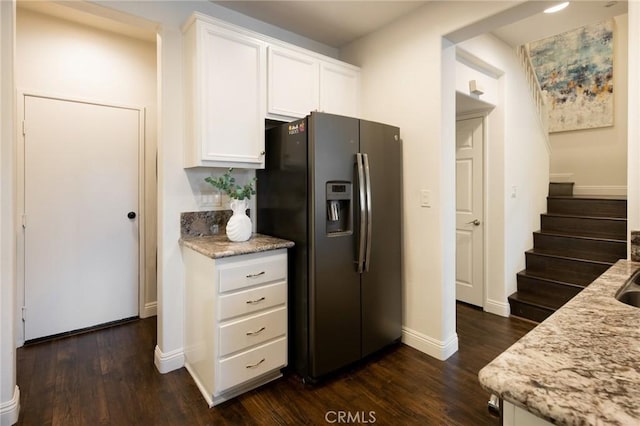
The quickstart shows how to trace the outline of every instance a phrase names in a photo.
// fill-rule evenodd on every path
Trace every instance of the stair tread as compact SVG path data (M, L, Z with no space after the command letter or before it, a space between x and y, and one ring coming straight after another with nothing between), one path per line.
M511 295L507 298L518 302L535 306L539 308L555 311L566 303L563 301L559 302L555 300L549 298L522 292L523 291L517 291Z
M618 221L622 222L622 221L626 222L627 218L616 217L606 216L597 216L577 215L573 214L553 213L546 212L541 214L541 216L553 217L572 218L588 219L603 220Z
M616 262L612 261L608 261L588 259L576 257L575 256L565 255L554 250L535 248L529 250L527 250L526 253L530 253L535 255L539 255L576 261L599 264L612 265Z
M584 289L586 286L582 285L565 281L547 277L537 275L526 269L525 269L517 273L517 275L524 277L557 284L575 288Z
M585 195L583 194L577 195L548 195L547 198L562 198L567 199L590 200L600 200L621 201L627 201L627 196L621 195Z
M626 240L622 239L610 238L600 237L585 235L578 235L569 231L565 232L559 230L547 231L543 230L534 231L534 234L546 235L551 236L570 238L586 240L594 241L611 242L621 243L626 245Z

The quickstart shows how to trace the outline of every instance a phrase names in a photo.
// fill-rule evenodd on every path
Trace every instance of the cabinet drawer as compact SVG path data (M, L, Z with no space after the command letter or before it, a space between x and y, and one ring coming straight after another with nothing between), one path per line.
M286 366L287 362L287 339L284 337L277 340L225 359L218 361L217 381L218 383L216 394L266 373L272 370Z
M252 316L248 318L228 323L220 326L219 333L219 356L223 357L227 355L253 346L282 335L285 335L287 330L287 312L285 307L276 310Z
M219 273L220 292L224 292L276 281L281 281L286 280L287 274L287 257L285 253L274 255L264 255L256 257L248 257L244 260L234 261L220 266Z
M249 314L261 310L277 306L286 304L287 300L287 285L285 281L273 284L267 285L235 293L220 296L218 310L218 319L223 320L241 315Z

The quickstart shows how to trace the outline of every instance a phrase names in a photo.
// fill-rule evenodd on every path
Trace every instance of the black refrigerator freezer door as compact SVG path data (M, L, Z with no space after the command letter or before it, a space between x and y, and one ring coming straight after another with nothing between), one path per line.
M354 167L358 144L359 123L356 119L328 114L314 113L309 117L310 157L310 187L312 193L310 244L309 330L310 356L309 373L314 379L360 359L361 352L360 341L360 278L355 266L354 239L353 232L332 233L327 227L327 203L336 194L327 194L327 182L349 183L355 193Z

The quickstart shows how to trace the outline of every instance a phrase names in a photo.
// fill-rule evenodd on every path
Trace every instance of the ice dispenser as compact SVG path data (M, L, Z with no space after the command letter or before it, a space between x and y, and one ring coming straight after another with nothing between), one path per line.
M350 182L336 181L326 182L326 206L327 210L326 225L326 231L328 235L350 234L352 226L351 214L352 196L352 185Z

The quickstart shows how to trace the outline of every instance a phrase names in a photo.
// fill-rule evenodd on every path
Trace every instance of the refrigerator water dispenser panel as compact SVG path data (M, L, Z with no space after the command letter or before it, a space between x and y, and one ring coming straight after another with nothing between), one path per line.
M326 222L326 232L328 236L350 235L352 230L351 210L352 200L352 186L351 182L339 181L331 181L326 183L326 207L327 211Z

